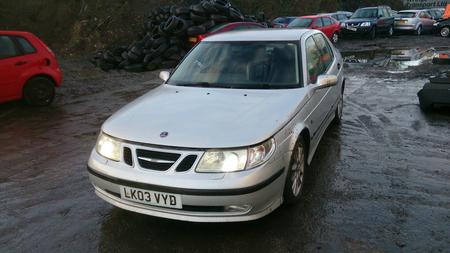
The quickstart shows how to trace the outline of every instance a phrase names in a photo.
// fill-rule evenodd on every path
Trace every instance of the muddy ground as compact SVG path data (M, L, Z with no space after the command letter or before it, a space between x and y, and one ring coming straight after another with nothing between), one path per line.
M91 67L84 59L65 59L60 61L65 74L64 86L58 90L54 104L47 108L32 108L17 102L0 105L0 252L7 252L207 252L298 252L302 251L337 252L450 252L450 110L444 109L425 114L419 108L416 94L426 81L428 76L445 68L430 65L430 55L450 46L450 40L432 36L403 36L390 39L382 38L372 41L353 40L340 42L339 46L346 58L347 81L343 125L328 129L312 162L313 173L308 179L304 200L295 207L282 207L261 220L234 224L199 224L159 219L129 212L115 208L96 197L89 182L86 167L87 159L103 121L120 107L158 85L157 73L132 74L119 72L104 73ZM411 55L410 59L399 61L399 55ZM403 54L398 49L407 50Z

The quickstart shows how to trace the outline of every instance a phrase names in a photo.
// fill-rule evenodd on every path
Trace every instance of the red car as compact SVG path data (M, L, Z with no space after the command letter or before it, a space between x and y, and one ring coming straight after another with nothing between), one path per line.
M336 20L329 16L325 15L319 15L317 16L305 16L297 18L291 22L288 26L288 28L303 28L314 29L322 31L333 43L337 43L339 39L340 29L340 23Z
M62 80L62 75L55 54L38 38L34 35L28 32L6 31L0 31L0 102L4 102L14 100L18 100L24 98L29 105L42 106L50 104L53 100L55 93L55 87L60 87Z
M253 22L234 22L232 23L227 23L218 25L210 29L207 33L199 35L195 37L189 37L189 41L192 46L193 46L201 41L207 37L215 34L222 33L230 31L246 30L268 28L259 23Z

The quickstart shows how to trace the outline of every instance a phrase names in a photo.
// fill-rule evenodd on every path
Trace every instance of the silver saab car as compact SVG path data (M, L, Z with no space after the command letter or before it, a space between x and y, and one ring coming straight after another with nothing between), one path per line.
M232 222L258 219L270 213L283 203L296 203L302 194L305 173L325 131L332 121L339 122L342 116L344 81L342 57L322 32L310 30L298 30L268 29L264 30L225 33L209 37L195 47L173 72L161 72L160 77L164 80L164 84L152 90L116 113L104 123L88 163L89 176L97 195L111 204L123 209L148 215L194 222Z

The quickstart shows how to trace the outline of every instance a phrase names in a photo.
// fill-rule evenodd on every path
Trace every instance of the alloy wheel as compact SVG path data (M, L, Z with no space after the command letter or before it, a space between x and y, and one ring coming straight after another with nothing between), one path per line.
M450 28L449 27L445 27L443 28L442 28L440 33L442 37L446 37L449 36L450 32Z
M297 197L300 194L303 187L305 170L305 155L303 147L299 146L297 147L297 151L295 154L294 161L291 167L292 172L291 176L291 180L292 184L291 187L293 195Z

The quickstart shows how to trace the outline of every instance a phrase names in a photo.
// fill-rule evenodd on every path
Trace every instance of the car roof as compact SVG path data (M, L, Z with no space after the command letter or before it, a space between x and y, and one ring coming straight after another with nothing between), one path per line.
M377 9L380 7L364 7L362 8L358 8L361 9Z
M237 31L217 34L206 38L204 41L214 41L218 42L225 41L292 41L299 40L304 35L309 33L314 32L314 30L306 29L259 29L255 30Z
M415 12L426 11L424 10L402 10L400 11L399 12L399 13L406 12Z
M330 16L329 15L323 14L319 14L317 15L313 15L301 16L297 18L311 18L313 19L322 17L326 16Z
M6 35L17 36L25 36L32 35L32 33L23 31L19 31L5 30L0 30L0 34Z

